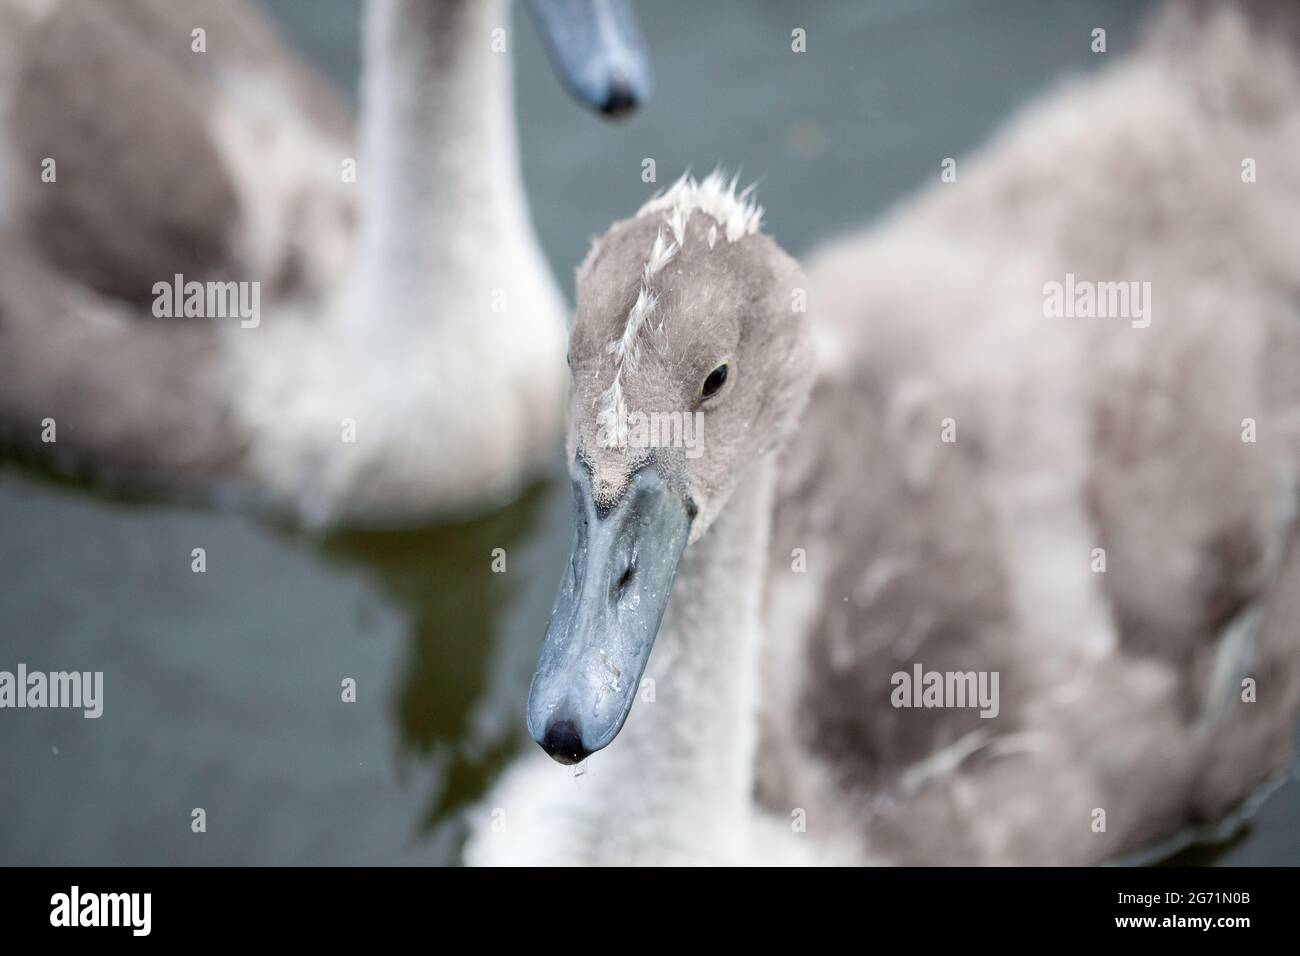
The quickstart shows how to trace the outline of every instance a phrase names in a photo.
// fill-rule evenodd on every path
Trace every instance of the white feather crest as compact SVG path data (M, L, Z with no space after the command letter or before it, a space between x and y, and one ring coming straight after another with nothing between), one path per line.
M664 211L678 245L682 244L685 226L692 212L699 211L710 216L722 229L722 233L730 243L757 232L761 227L764 210L753 198L754 184L737 192L739 177L734 176L728 180L721 169L716 169L702 180L697 181L687 172L663 193L652 198L644 204L638 212L638 216Z
M661 227L648 254L638 295L628 315L622 335L607 344L606 352L614 356L615 374L610 386L602 393L603 417L608 419L607 432L612 443L625 444L627 416L622 387L623 369L634 369L640 355L640 333L655 310L657 299L650 286L652 279L670 263L685 241L686 228L693 212L698 211L714 219L707 233L707 246L713 250L722 226L721 236L732 243L761 229L764 210L752 197L754 184L738 192L738 176L727 179L721 169L717 169L698 182L687 172L662 194L653 197L638 210L637 217L661 212L672 237L670 242Z

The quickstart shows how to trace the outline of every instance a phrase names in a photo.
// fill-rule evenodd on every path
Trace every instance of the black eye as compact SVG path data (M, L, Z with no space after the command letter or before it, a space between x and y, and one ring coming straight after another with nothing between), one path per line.
M723 363L714 369L705 380L702 387L701 394L702 398L709 398L718 392L726 381L728 373L728 363Z

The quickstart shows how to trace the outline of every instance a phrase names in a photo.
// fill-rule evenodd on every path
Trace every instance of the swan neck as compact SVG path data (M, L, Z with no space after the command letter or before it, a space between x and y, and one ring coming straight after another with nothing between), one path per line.
M483 251L532 237L522 191L515 129L510 46L514 41L505 0L369 0L365 11L360 133L357 183L363 194L360 235L362 299L368 310L437 312L431 305L449 281L477 274Z

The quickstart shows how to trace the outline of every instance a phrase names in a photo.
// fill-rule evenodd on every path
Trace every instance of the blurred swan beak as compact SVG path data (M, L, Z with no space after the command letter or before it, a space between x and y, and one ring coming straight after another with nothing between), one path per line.
M626 115L648 100L652 92L653 80L646 50L627 0L530 0L528 6L554 67L567 89L580 102L610 118Z

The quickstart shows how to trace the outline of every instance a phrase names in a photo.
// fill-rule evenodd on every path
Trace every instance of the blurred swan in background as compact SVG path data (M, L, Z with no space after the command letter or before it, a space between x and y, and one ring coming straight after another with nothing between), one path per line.
M5 29L0 37L0 441L13 450L108 480L175 491L214 486L294 513L310 523L393 523L481 508L507 499L551 454L563 420L565 306L528 221L515 139L508 8L502 0L369 0L365 13L359 156L348 116L322 81L304 69L244 4L132 0L106 5L75 0L0 0ZM531 10L568 89L593 109L614 116L631 109L648 94L649 73L630 16L622 2L533 0ZM180 301L158 304L173 289L198 289L209 318L159 318L184 310Z
M471 863L887 862L910 864L1081 864L1113 859L1227 817L1293 760L1300 673L1300 567L1294 531L1300 388L1300 80L1300 7L1260 3L1168 5L1134 56L1029 108L985 150L871 231L830 244L808 268L808 319L793 305L805 284L796 265L757 229L759 210L716 178L683 182L599 239L581 269L570 351L576 393L569 446L577 505L574 543L528 699L530 734L559 763L583 763L578 777L535 751L510 769L482 806L465 856ZM703 413L703 455L612 442L600 415L617 398L618 413ZM1049 316L1050 288L1070 275L1082 282L1150 282L1145 315ZM993 706L918 706L920 687L898 694L917 671L1000 677Z

